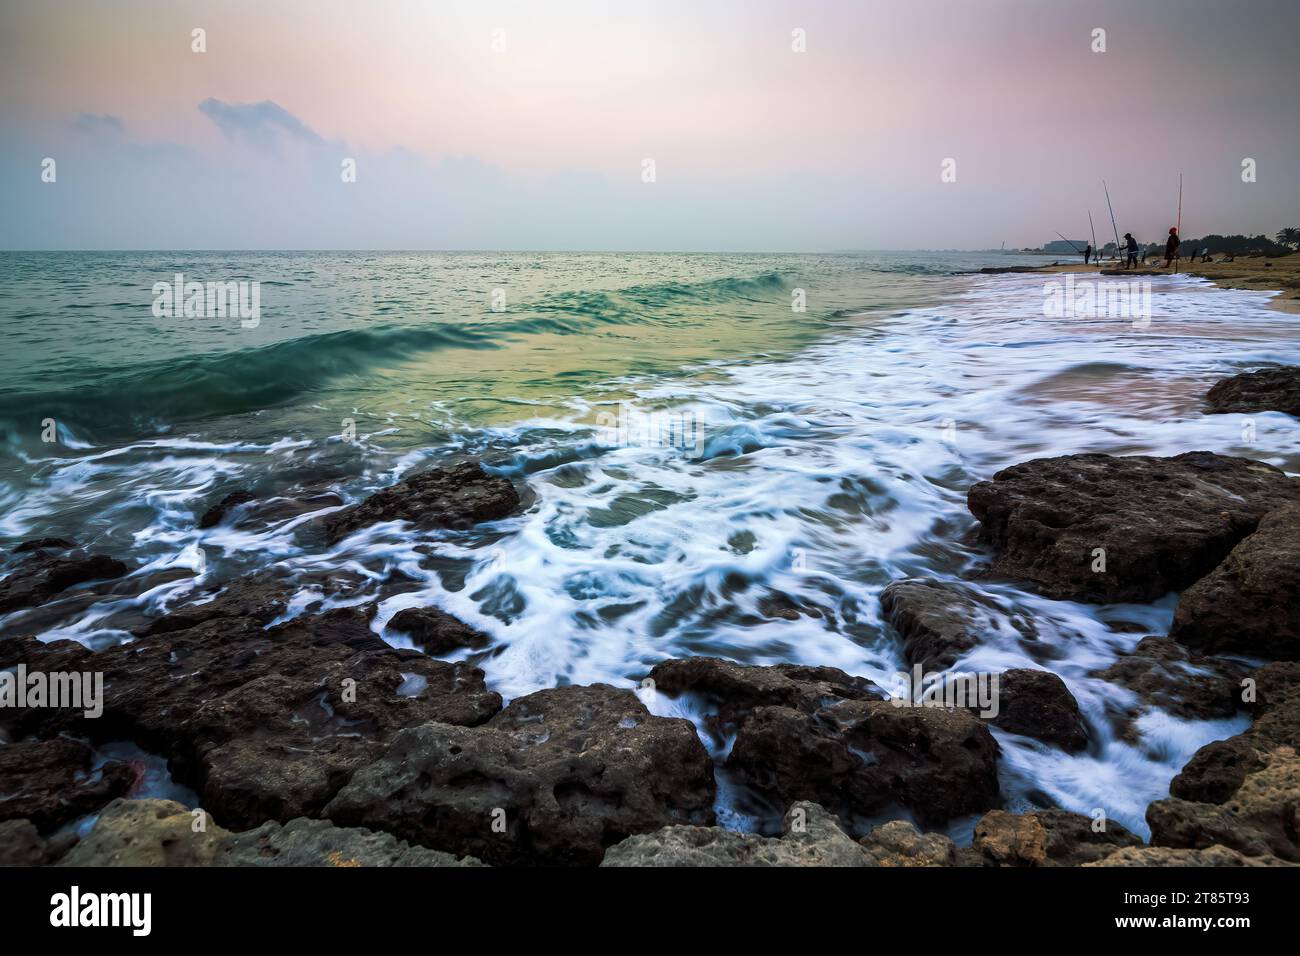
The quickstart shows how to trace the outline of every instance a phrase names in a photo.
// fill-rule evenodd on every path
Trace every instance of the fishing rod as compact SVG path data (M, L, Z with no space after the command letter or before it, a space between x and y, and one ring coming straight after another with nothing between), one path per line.
M1089 209L1088 215L1090 226L1090 230L1092 238L1092 245L1094 252L1094 257L1099 254L1095 235L1095 229L1090 211Z
M1064 241L1071 245L1075 250L1075 251L1080 253L1082 252L1072 241L1063 236L1059 231L1055 233Z
M1113 208L1109 198L1108 187L1103 179L1103 187L1105 192L1115 237L1116 253L1118 253L1120 246L1118 233L1113 212Z
M1180 171L1179 182L1179 188L1178 207L1176 225L1177 234L1179 238L1181 248L1181 216L1182 194L1182 175ZM1179 270L1180 256L1176 255L1174 266L1175 270Z

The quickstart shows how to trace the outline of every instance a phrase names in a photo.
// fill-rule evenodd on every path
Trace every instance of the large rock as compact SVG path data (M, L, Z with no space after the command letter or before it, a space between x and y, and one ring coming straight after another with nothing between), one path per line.
M1150 803L1146 816L1153 845L1198 850L1220 845L1236 850L1248 857L1272 857L1300 864L1300 760L1293 747L1282 747L1265 756L1265 767L1248 774L1231 797L1221 804L1188 801L1173 797Z
M1145 846L1124 848L1098 860L1081 864L1088 867L1238 867L1283 866L1292 865L1273 857L1248 857L1234 850L1217 844L1203 849L1181 849Z
M982 635L997 627L1003 612L994 602L971 587L923 578L910 578L893 582L881 592L880 602L887 619L904 640L904 656L909 666L920 666L927 672L940 671L951 667L957 659L979 644ZM1013 624L1029 639L1034 639L1033 622L1013 617Z
M101 867L214 866L269 866L358 867L385 866L475 866L478 862L408 845L388 834L336 827L328 821L297 818L282 826L271 821L251 831L232 833L213 822L203 810L193 811L171 800L116 800L103 811L90 833L60 860L60 865Z
M463 649L482 649L491 642L491 637L435 607L418 607L401 610L388 621L388 629L409 634L414 644L429 655L442 656Z
M1247 696L1243 704L1254 709L1254 720L1251 726L1235 737L1209 743L1199 749L1171 782L1170 791L1173 796L1188 801L1221 804L1233 795L1249 775L1266 767L1270 753L1279 748L1295 747L1300 738L1300 662L1277 662L1251 672L1245 686L1237 684L1238 699Z
M125 763L110 760L96 768L92 747L64 736L50 740L30 740L0 745L0 821L26 819L42 833L47 833L98 809L114 798L128 792L135 783L135 774Z
M0 823L0 867L20 866L27 867L42 865L49 861L48 844L31 821L24 819L11 819Z
M1263 517L1256 531L1240 542L1219 566L1181 593L1169 636L1185 645L1210 654L1238 654L1258 658L1300 660L1300 507L1286 507Z
M224 825L242 829L269 821L316 815L358 768L379 757L399 730L432 721L460 725L480 725L500 709L501 698L485 686L482 672L469 666L433 660L415 650L394 650L369 628L373 608L342 608L268 627L263 626L286 601L267 592L259 581L231 587L210 604L179 609L175 621L162 620L137 642L92 653L71 642L44 644L31 640L6 643L30 668L90 670L104 673L103 716L84 720L79 712L38 710L0 712L18 738L34 733L44 736L70 731L99 741L128 740L168 758L173 777L198 791L204 804Z
M456 527L505 517L520 504L519 496L508 479L490 475L475 461L465 461L418 473L394 485L376 492L361 502L327 516L324 525L330 540L337 541L370 524L400 520L409 522L418 528Z
M1211 387L1206 396L1206 410L1210 413L1277 411L1300 417L1300 367L1285 366L1267 368L1234 376L1221 380Z
M10 574L0 581L0 615L21 608L35 607L48 601L67 589L88 582L119 578L127 573L128 567L124 562L106 555L76 553L60 557L39 548L13 569Z
M1288 502L1300 501L1300 485L1277 469L1261 462L1198 451L1167 458L1083 454L1029 461L997 472L991 481L977 482L968 493L968 508L981 523L980 536L995 549L994 572L1026 580L1051 597L1104 602L1149 601L1188 586L1215 568L1242 539L1253 532L1265 514ZM1104 570L1093 571L1099 559L1097 549L1104 550Z
M655 690L675 698L686 693L696 695L715 715L706 722L720 737L730 733L758 707L780 705L811 714L833 700L879 700L884 695L866 678L852 676L837 668L784 664L765 666L744 665L714 657L700 656L661 662L650 671L649 678Z
M952 839L938 833L922 833L911 821L895 820L875 827L859 841L863 848L877 865L884 867L943 867L956 865L957 851Z
M1076 700L1060 677L1048 671L1032 669L1012 669L1000 674L998 690L998 713L989 722L1009 732L1037 738L1072 753L1087 747L1088 737Z
M712 824L715 787L711 762L690 721L652 716L632 692L598 684L547 689L518 699L482 727L472 729L433 722L399 733L386 753L356 773L325 810L335 823L385 830L414 843L459 854L469 854L491 863L597 864L605 848L633 834L648 832L673 823Z
M606 851L601 867L762 867L783 866L806 867L865 867L879 864L843 830L838 820L818 805L804 802L794 804L784 817L782 836L778 839L712 827L674 825L649 833L630 836Z
M1105 821L1104 829L1096 829L1092 818L1058 809L1048 809L1018 815L999 810L990 811L977 822L971 846L960 852L962 862L967 865L1015 867L1079 866L1102 859L1120 848L1140 846L1143 841L1115 821Z
M283 825L271 821L254 830L229 834L223 841L213 862L219 866L330 867L442 867L483 866L477 860L410 845L388 834L360 828L341 828L325 820L297 818Z
M740 781L781 803L804 800L817 802L842 815L869 815L894 803L910 809L922 824L939 824L957 816L989 809L998 803L997 744L981 721L966 710L925 706L896 706L894 701L848 700L809 713L783 706L760 707L741 726L726 765Z
M84 867L128 866L132 867L205 866L212 863L228 833L209 820L203 820L182 805L170 800L132 800L118 799L105 808L91 831L58 862L62 866Z

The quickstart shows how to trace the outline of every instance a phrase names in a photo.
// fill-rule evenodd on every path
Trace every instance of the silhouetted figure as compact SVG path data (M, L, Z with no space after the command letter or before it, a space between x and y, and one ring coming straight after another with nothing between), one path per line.
M1125 264L1125 268L1137 268L1138 243L1130 233L1125 233L1126 249L1127 254Z
M1089 264L1090 258L1092 254L1092 247L1089 243L1085 248L1083 254L1085 265Z
M1176 228L1171 227L1166 244L1165 255L1165 267L1169 268L1174 259L1176 258L1181 241L1178 236Z

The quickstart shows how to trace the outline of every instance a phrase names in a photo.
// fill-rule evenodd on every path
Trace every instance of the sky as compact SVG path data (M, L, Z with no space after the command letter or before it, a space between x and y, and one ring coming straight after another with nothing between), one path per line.
M1113 232L1101 183L1108 183L1119 231L1159 242L1177 215L1179 173L1183 176L1183 234L1265 233L1300 224L1300 123L1295 123L1300 5L1293 0L881 0L657 0L653 3L411 0L209 0L2 0L0 27L0 249L445 249L799 251L1040 246L1057 235L1088 239L1088 211L1103 242ZM1254 182L1242 181L1245 160L1253 160Z

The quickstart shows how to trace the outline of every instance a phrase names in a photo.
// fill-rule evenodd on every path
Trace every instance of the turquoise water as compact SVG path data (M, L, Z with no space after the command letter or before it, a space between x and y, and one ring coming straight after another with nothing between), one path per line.
M944 254L782 256L560 254L110 253L0 255L0 450L0 543L53 534L138 562L131 577L98 603L77 596L0 620L0 628L98 645L129 639L131 629L202 585L273 567L299 586L295 610L379 600L379 631L403 607L434 602L493 635L494 646L471 656L506 697L565 682L631 685L658 659L706 652L755 663L831 664L889 685L903 665L899 644L880 619L878 591L905 574L958 578L984 558L967 543L966 488L1001 467L1033 457L1087 451L1170 454L1203 447L1300 470L1297 422L1287 416L1203 416L1199 398L1214 379L1262 362L1300 362L1292 317L1268 309L1266 294L1218 290L1186 276L1155 279L1151 326L1137 330L1128 318L1046 318L1042 275L971 276L974 268L1043 260ZM1147 634L1167 630L1174 596L1150 606L1095 607L1045 600L1004 583L981 587L997 606L985 641L958 664L966 669L1050 668L1067 682L1090 721L1095 746L1074 756L1001 732L1003 788L1012 808L1053 802L1085 813L1096 807L1142 833L1144 809L1198 746L1237 731L1243 721L1186 722L1156 714L1143 719L1138 744L1116 738L1108 715L1127 706L1126 691L1089 677ZM331 493L352 501L414 469L467 452L513 479L525 495L520 514L467 532L421 532L384 524L329 547L295 533L329 498L252 522L198 530L195 515L236 487L293 499ZM151 288L181 272L191 281L259 281L261 320L154 317ZM1040 640L1027 646L1009 622L1018 613L1035 617ZM751 809L724 800L723 819L743 826ZM772 615L772 601L817 609L817 614ZM54 420L58 441L41 441L46 420ZM802 289L807 311L791 310Z

